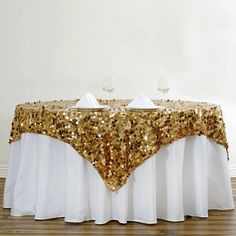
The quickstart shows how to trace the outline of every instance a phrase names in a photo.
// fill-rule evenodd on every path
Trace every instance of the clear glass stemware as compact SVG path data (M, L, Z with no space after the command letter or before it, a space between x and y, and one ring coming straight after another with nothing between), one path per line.
M166 95L169 91L169 86L168 81L166 76L160 76L159 78L157 87L158 91L160 91L162 94L162 100L165 100L166 99Z
M110 95L114 90L115 89L114 82L114 77L112 76L104 76L103 85L102 89L106 92L108 93L107 105L109 105L110 99Z

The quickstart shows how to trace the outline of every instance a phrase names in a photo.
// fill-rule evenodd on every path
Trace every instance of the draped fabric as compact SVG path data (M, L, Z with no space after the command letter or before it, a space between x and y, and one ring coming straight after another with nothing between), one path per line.
M72 106L77 101L48 102L40 102L21 104L16 107L15 116L13 120L10 138L10 142L16 141L20 139L22 134L27 133L43 134L65 142L71 145L78 153L82 157L89 161L99 173L109 190L115 191L122 187L127 181L131 173L141 164L156 153L165 146L186 137L194 135L203 135L224 146L227 150L228 146L225 132L225 128L221 110L219 106L212 104L195 102L179 101L154 101L156 105L162 105L166 108L162 110L156 108L152 111L143 109L131 110L126 108L127 101L121 100L115 100L112 105L117 105L123 107L117 111L87 110L74 109Z
M183 221L185 215L207 217L209 209L225 210L234 208L232 193L225 148L204 136L192 136L184 138L164 147L153 156L144 162L132 172L127 182L118 190L113 192L108 189L101 177L91 163L79 155L69 144L44 135L23 133L20 140L11 143L11 148L8 173L5 186L3 207L11 209L11 216L34 215L35 219L48 219L62 216L68 222L81 222L94 219L96 224L103 224L111 220L116 220L123 224L130 220L150 224L157 223L157 219L164 219L170 221Z

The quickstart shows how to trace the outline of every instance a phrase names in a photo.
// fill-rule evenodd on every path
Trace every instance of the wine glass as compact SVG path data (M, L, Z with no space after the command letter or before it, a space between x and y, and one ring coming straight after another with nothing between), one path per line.
M108 93L109 94L113 92L115 88L114 85L114 77L112 76L104 76L103 87L102 87L104 91ZM109 106L109 97L108 95L107 103Z
M166 76L160 76L158 82L158 87L157 85L158 92L159 90L162 94L162 99L165 100L166 98L166 94L168 93L169 89L168 81Z

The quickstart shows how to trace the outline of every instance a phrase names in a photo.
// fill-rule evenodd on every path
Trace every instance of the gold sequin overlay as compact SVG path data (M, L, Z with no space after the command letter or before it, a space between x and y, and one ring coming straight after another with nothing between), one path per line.
M10 143L20 139L22 133L30 132L31 133L47 135L70 144L82 157L91 162L102 178L107 186L112 191L116 191L125 184L132 171L147 159L155 154L164 146L185 137L195 135L204 135L222 145L228 150L224 121L223 121L221 108L217 105L212 104L182 101L154 101L156 105L161 105L165 107L165 110L145 111L146 110L136 111L121 109L117 111L91 111L72 109L71 108L79 99L66 101L37 102L21 104L16 106L15 114L9 141ZM112 105L125 108L129 101L127 100L112 100ZM100 104L106 104L106 101L99 99Z

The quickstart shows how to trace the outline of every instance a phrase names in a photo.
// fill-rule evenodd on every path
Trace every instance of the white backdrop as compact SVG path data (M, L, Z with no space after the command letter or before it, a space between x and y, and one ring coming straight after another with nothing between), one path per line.
M0 175L4 175L8 161L9 147L7 143L15 105L22 102L39 100L70 99L79 97L89 90L97 97L105 97L104 93L101 88L104 75L114 75L116 79L116 86L113 96L119 98L131 98L141 92L145 92L153 99L161 98L156 89L157 76L161 74L168 74L171 89L168 97L175 99L185 99L218 103L223 108L230 148L230 164L236 175L236 94L235 90L236 68L236 0L230 0L0 0L0 106Z

